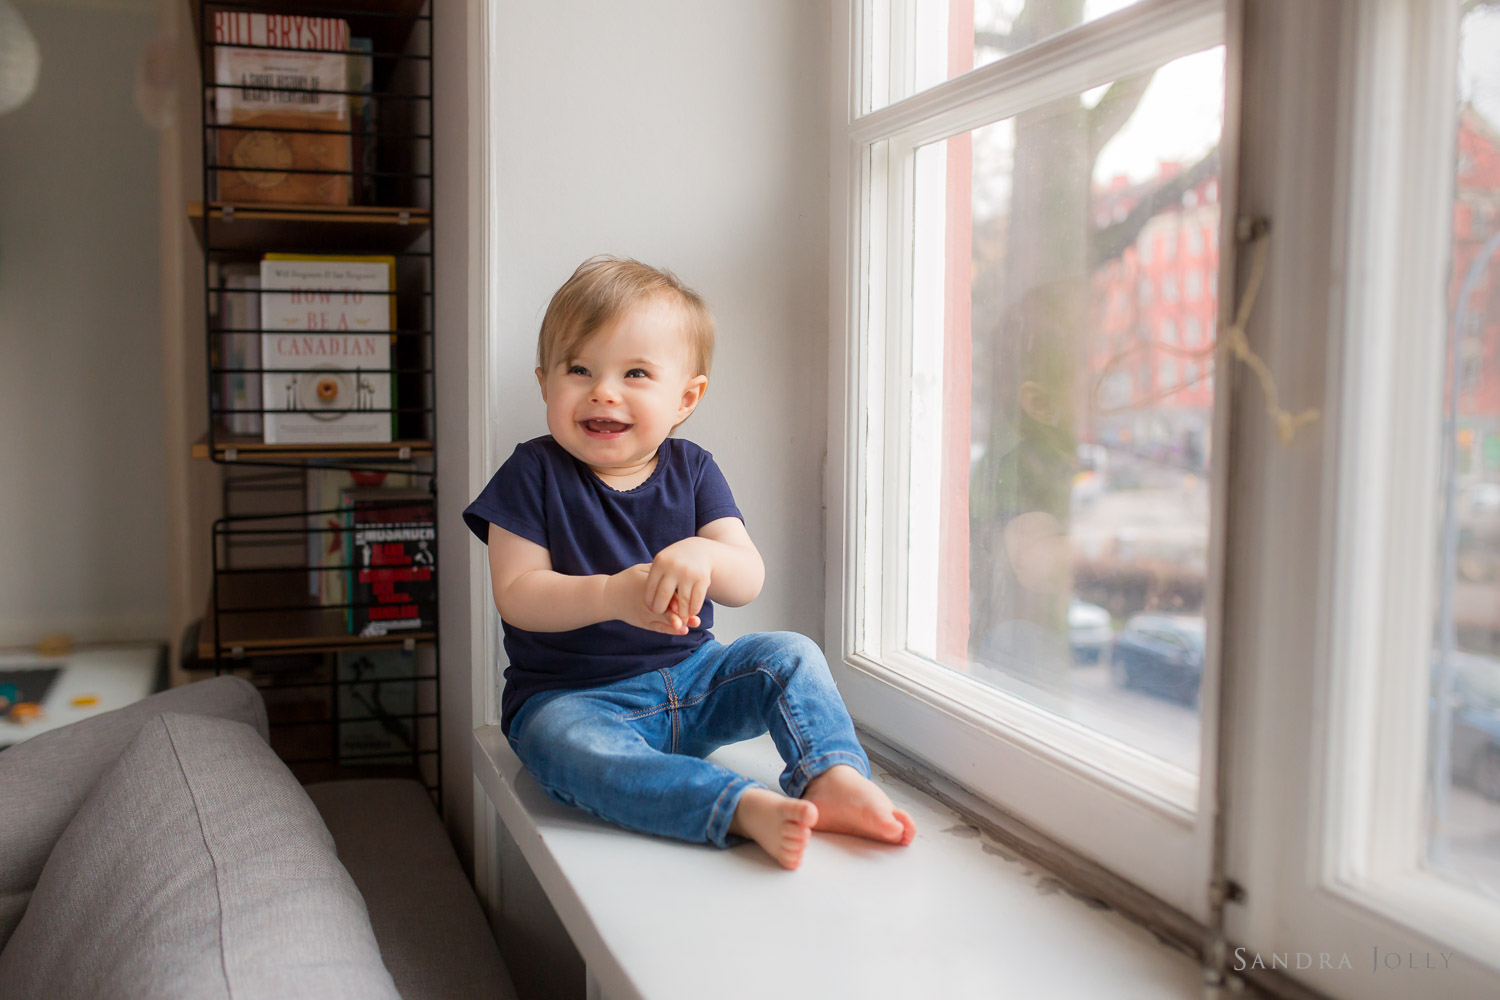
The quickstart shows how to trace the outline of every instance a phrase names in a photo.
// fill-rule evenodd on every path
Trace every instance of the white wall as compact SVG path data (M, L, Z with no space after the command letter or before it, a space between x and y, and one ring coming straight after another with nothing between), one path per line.
M0 119L0 645L29 642L52 631L87 638L165 637L167 603L163 421L157 223L157 138L133 109L134 62L156 25L147 7L21 3L17 6L36 36L42 56L39 90L29 103Z
M455 271L481 221L458 183L476 136L452 137L467 109L453 96L467 68L453 8L438 34L438 157L440 415L444 693L445 718L458 720L459 654L468 656L481 682L495 677L465 636L454 635L475 613L494 614L486 594L473 594L470 581L487 580L482 545L465 537L456 515L470 496L454 494L466 471L454 467L472 440L464 421L482 392L490 396L494 449L480 480L521 441L547 431L533 374L536 331L549 296L582 259L599 252L625 254L672 269L705 296L717 315L720 335L709 395L681 433L716 454L768 566L766 589L752 606L718 612L715 631L722 640L760 629L793 629L823 638L822 462L825 448L828 266L828 58L832 11L815 0L639 0L617 5L585 0L535 0L490 6L496 25L489 126L496 139L493 297L499 320L487 331L499 368L488 386L469 386L454 325L464 332L467 277ZM482 881L499 880L495 922L514 979L525 996L583 997L582 965L530 871L501 833L498 851L475 867ZM461 839L462 797L469 735L450 723L444 758L450 774L450 828Z
M625 5L568 0L502 5L492 122L501 145L497 173L500 324L488 333L499 343L500 369L493 385L501 459L516 442L547 431L533 373L536 331L549 296L585 257L602 252L625 254L671 269L703 294L717 316L720 334L708 396L680 433L709 449L723 468L768 568L763 595L748 608L716 611L716 633L721 639L763 629L794 629L820 638L823 627L821 465L825 444L827 273L827 57L831 19L827 5L806 0L640 0Z

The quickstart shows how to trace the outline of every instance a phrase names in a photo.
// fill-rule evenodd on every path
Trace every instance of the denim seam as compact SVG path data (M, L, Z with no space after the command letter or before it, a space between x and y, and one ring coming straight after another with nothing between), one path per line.
M667 669L661 669L660 672L664 679L668 698L669 716L671 727L671 736L670 753L677 753L680 742L680 730L681 718L679 709L680 705L670 673Z
M743 785L747 786L752 783L747 779L740 777L729 782L716 799L712 808L705 833L705 839L712 843L718 845L719 841L714 839L714 830L716 818L725 798L732 790Z
M811 783L811 776L805 779L801 777L809 768L831 757L845 757L857 762L859 766L855 768L863 773L865 765L860 756L849 751L843 750L834 750L800 762L793 773L794 785L800 782L800 787L797 793L797 798L805 791L807 784ZM867 774L863 775L868 778Z
M736 680L762 672L768 673L780 688L779 682L773 673L762 667L757 666L722 679L717 682L702 694L686 701L675 701L675 706L680 708L691 707L701 702L722 687ZM674 707L674 703L669 702L620 717L628 722Z
M669 702L659 704L651 708L617 716L621 721L634 721L671 708L673 704Z
M788 730L797 746L799 758L805 757L808 751L808 746L793 715L784 693L781 697L777 699L777 704L783 718L786 722Z

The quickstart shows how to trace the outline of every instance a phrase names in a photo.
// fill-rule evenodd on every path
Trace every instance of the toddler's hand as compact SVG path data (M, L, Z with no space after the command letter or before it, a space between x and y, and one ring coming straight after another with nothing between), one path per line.
M611 576L606 584L606 600L610 608L612 617L637 627L667 634L682 635L700 624L698 615L683 615L681 602L672 601L660 612L654 611L645 600L647 582L650 576L651 564L638 564Z
M698 617L706 598L712 577L713 567L709 546L704 544L705 540L696 537L684 539L662 549L650 565L650 574L646 586L646 601L654 612L667 613L675 600L680 610L685 610L687 616Z

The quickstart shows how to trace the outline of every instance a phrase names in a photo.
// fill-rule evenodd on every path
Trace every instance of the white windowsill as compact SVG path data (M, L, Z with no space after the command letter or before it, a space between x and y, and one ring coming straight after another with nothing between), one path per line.
M783 871L752 843L725 851L626 832L550 800L524 770L497 726L475 729L474 771L588 966L591 1000L677 1000L913 995L971 996L1192 998L1202 995L1201 970L1195 962L1113 911L1095 909L1065 892L1055 880L1005 851L949 809L896 778L875 770L889 795L915 818L919 836L904 850L839 835L815 834L799 871ZM715 752L711 759L774 787L782 763L767 736Z

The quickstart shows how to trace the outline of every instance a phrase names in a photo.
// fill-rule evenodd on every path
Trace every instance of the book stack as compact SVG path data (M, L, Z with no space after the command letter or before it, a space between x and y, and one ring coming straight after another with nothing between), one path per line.
M353 158L351 89L351 61L354 84L361 84L368 71L362 57L345 54L352 49L348 22L341 19L215 10L213 18L213 40L215 44L215 122L219 125L214 150L220 169L216 171L218 200L225 202L273 202L341 206L351 202Z
M306 475L306 506L308 520L307 558L309 569L309 594L320 606L342 606L349 602L349 548L347 540L345 494L357 489L375 490L381 487L394 490L409 489L414 483L410 474L313 468Z
M395 414L391 329L395 328L394 257L266 254L260 265L262 340L262 394L265 402L264 441L269 444L387 443L393 441Z

